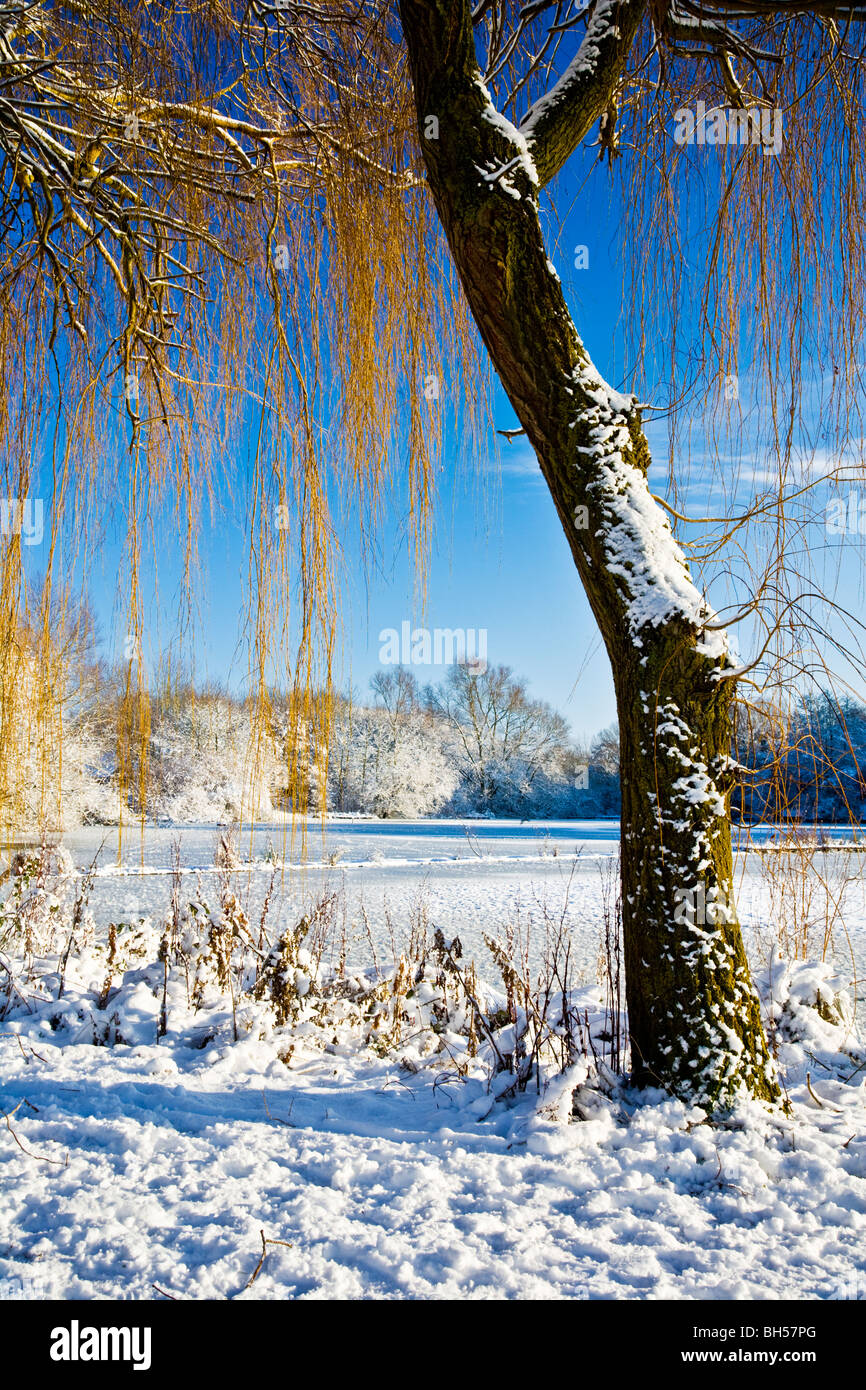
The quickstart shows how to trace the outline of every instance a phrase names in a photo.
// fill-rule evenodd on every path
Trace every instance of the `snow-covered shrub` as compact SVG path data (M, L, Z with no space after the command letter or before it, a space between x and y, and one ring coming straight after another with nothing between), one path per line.
M237 846L237 835L235 826L231 826L219 835L214 856L214 863L218 868L231 870L239 867L241 862Z
M71 924L74 886L74 867L69 853L64 847L44 845L14 852L8 874L10 890L0 907L0 949L22 953L27 962L53 952Z
M355 710L346 712L335 723L329 768L329 805L336 810L365 812L384 817L410 818L439 814L457 789L458 776L443 750L434 721L418 711L396 718L386 710Z
M243 811L267 817L273 810L270 791L274 778L276 751L268 741L263 748L254 735L249 710L227 698L212 697L194 703L191 699L156 706L147 752L147 815L175 822L221 822L237 820Z
M303 917L295 927L288 928L282 933L265 958L253 990L254 999L269 1001L278 1027L293 1023L299 1015L303 1001L314 987L313 958L303 945L311 926L309 917Z
M201 894L185 903L173 900L161 928L145 918L110 923L98 933L66 883L72 864L48 851L25 860L4 909L3 1008L7 1017L48 1029L56 1042L70 1041L112 1046L151 1044L162 1038L197 1048L252 1039L265 1043L288 1064L297 1048L354 1053L367 1048L379 1056L395 1056L409 1071L431 1062L464 1076L493 1027L480 1018L485 1009L494 1016L502 1001L479 984L471 966L464 974L450 966L455 952L441 940L429 950L425 933L412 928L406 949L390 970L349 970L336 937L336 894L324 894L300 919L257 946L227 870L214 907Z
M88 906L93 870L79 877L66 848L44 845L15 852L8 874L10 889L0 908L0 1018L16 1008L16 1001L26 1003L26 991L34 985L41 990L49 990L58 1001L63 996L69 966L74 970L82 951L92 947L95 934L95 925ZM93 965L93 952L88 952Z
M756 983L764 1004L767 1026L776 1043L802 1045L817 1053L824 1051L841 1052L854 1037L854 1007L845 980L829 962L786 961L778 952L767 970L757 977Z

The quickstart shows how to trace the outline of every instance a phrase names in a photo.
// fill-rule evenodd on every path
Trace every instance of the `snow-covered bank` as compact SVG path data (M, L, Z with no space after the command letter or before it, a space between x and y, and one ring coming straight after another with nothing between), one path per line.
M798 1058L788 1074L794 1117L771 1120L753 1111L722 1129L711 1129L677 1102L662 1099L636 1109L628 1096L583 1095L585 1120L566 1123L529 1093L510 1105L490 1102L483 1079L408 1072L394 1059L320 1054L296 1058L289 1071L264 1045L246 1042L197 1051L169 1042L126 1048L30 1041L28 1028L0 1039L3 1106L26 1153L6 1134L0 1148L0 1293L8 1297L152 1298L158 1288L180 1298L866 1298L866 1124L863 1073L847 1082L813 1064L810 1096ZM253 1287L245 1288L259 1261L262 1231L274 1241Z
M565 981L566 994L536 992L531 1007L519 977L495 991L480 982L467 959L414 921L403 924L400 962L362 973L347 967L333 905L289 933L247 918L224 866L210 902L179 903L168 919L99 930L62 855L44 883L35 872L4 914L0 1105L7 1120L0 1131L0 1295L5 1297L254 1299L309 1298L859 1298L866 1296L866 1055L831 967L774 960L757 981L791 1111L771 1114L747 1103L721 1125L662 1093L637 1097L611 1075L617 1020L608 986ZM564 964L554 922L545 942Z

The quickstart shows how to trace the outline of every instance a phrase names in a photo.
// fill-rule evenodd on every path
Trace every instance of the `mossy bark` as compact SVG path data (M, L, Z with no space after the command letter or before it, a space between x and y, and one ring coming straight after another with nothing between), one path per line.
M508 397L537 455L613 667L621 735L622 797L622 889L626 987L634 1076L716 1111L744 1091L769 1102L779 1098L732 900L732 863L727 781L733 687L725 649L647 484L650 455L635 402L606 388L582 345L542 239L532 146L495 113L479 79L469 8L464 0L401 0L400 10L411 65L421 142L432 193L474 317ZM535 166L562 162L561 149Z

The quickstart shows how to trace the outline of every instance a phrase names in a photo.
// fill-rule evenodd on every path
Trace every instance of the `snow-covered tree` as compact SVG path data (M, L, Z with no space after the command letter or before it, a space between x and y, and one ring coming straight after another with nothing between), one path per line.
M829 690L805 694L787 711L755 709L737 722L736 758L748 771L747 784L734 803L745 819L779 822L862 822L866 805L866 708L849 696L838 697Z
M546 243L539 211L542 193L601 119L600 141L610 158L620 152L616 124L630 59L645 65L658 49L671 48L670 65L659 55L659 83L677 81L673 49L691 45L695 63L708 52L729 88L739 91L731 63L736 55L757 66L761 56L740 29L740 11L722 3L649 6L642 0L602 0L577 14L544 4L519 9L491 0L399 0L412 75L420 146L434 200L467 298L498 375L535 453L610 656L617 696L622 756L622 892L628 1007L635 1075L716 1107L744 1088L767 1100L778 1095L738 923L734 918L708 932L676 919L677 896L699 881L709 897L732 898L732 862L728 799L732 783L730 749L736 671L723 628L693 578L665 513L646 482L651 459L637 397L613 389L596 369L577 330ZM523 94L552 68L561 75L512 121L515 93ZM574 54L564 67L554 64L565 31L574 39ZM652 54L637 39L651 25ZM785 19L808 6L778 6ZM497 105L485 78L505 94ZM764 27L773 32L774 6Z
M371 686L378 703L373 710L345 701L335 719L329 761L331 790L330 803L336 810L363 811L384 817L407 818L440 814L453 795L459 783L459 772L444 747L443 728L418 705L417 687L409 671L374 676Z
M147 815L174 821L234 821L245 812L268 819L273 809L271 791L277 776L278 752L272 741L256 741L249 704L221 695L195 696L191 690L155 701L146 753Z
M565 779L564 761L570 741L566 721L546 703L529 698L526 685L505 666L489 667L481 672L468 665L454 665L440 685L425 690L426 707L447 725L460 773L463 802L482 812L510 815L525 814L543 777Z
M119 800L109 771L110 743L104 717L107 683L97 652L97 633L88 605L81 600L62 609L52 604L41 624L17 624L15 639L7 649L7 660L14 664L14 677L0 708L0 737L4 745L2 765L9 778L0 790L0 816L7 829L30 834L63 831L84 822L109 822L117 819Z

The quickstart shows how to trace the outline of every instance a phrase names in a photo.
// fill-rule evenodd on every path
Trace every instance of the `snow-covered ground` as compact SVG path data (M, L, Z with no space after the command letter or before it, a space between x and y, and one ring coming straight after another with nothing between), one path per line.
M415 984L399 1043L385 1046L391 995L376 995L381 1022L364 1046L373 994L361 992L325 1033L301 999L296 1026L276 1026L266 1001L238 1000L238 1042L226 996L209 984L197 1008L189 1007L190 983L174 965L164 1005L156 926L132 941L105 1000L105 922L147 913L158 919L169 903L172 830L148 830L143 845L129 837L118 872L115 845L106 846L92 901L96 926L90 946L66 962L62 999L58 1000L62 950L38 963L26 997L0 1029L0 1191L0 1296L83 1298L380 1298L864 1298L866 1292L866 1057L844 1012L832 1023L808 1005L852 983L851 955L862 963L866 915L859 855L827 854L821 862L827 885L843 892L845 932L837 921L836 966L761 969L773 953L786 895L768 880L760 853L742 856L740 901L793 1112L772 1118L751 1107L720 1128L662 1095L647 1102L596 1076L585 1058L561 1079L548 1067L549 1088L497 1100L489 1049L468 1047L465 1014L452 1008L444 1033L432 1030L434 990ZM326 883L344 888L342 913L361 969L375 949L384 964L405 946L409 918L460 938L493 983L481 935L517 920L538 935L565 910L583 979L577 999L600 1049L605 1019L595 973L599 928L618 837L615 825L520 826L497 824L401 827L356 822L329 826L323 851L277 874L282 901L268 913L271 940ZM247 864L234 878L253 936L272 867L262 861L269 836L279 857L293 858L271 827L238 846ZM214 828L181 830L182 897L215 897ZM90 860L103 834L88 830L69 839L76 865ZM807 906L818 948L826 916L817 893ZM258 1275L262 1231L270 1243ZM314 973L304 956L299 980Z
M12 1120L27 1155L6 1136L0 1151L0 1289L7 1297L150 1298L158 1287L186 1298L388 1297L417 1298L866 1298L866 1145L863 1088L814 1079L822 1111L801 1086L794 1091L796 1121L711 1132L674 1101L644 1107L625 1122L625 1107L599 1104L598 1118L568 1125L537 1118L531 1096L513 1108L488 1104L481 1080L439 1084L378 1059L321 1057L287 1068L243 1043L204 1055L166 1046L108 1050L43 1044L26 1068L14 1042L3 1039L3 1106L26 1102ZM291 1246L271 1245L259 1279L245 1292L261 1252L260 1231Z

